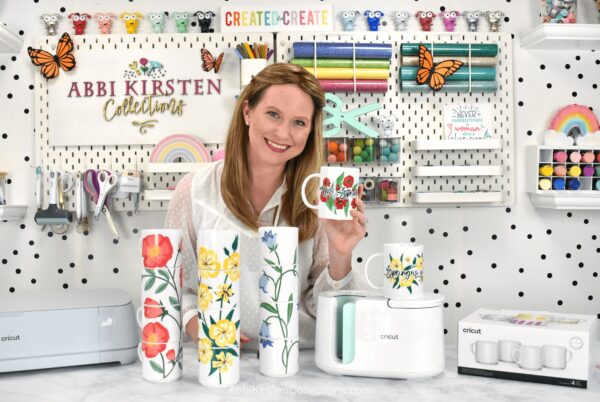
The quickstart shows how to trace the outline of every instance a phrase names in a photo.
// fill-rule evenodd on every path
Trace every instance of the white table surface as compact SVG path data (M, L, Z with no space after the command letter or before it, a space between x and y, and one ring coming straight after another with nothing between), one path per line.
M413 380L392 380L328 375L317 368L314 362L314 352L310 350L302 351L300 357L300 373L290 378L271 378L260 375L257 357L248 353L242 355L241 370L241 381L234 387L226 389L212 389L201 386L197 380L196 352L192 343L184 346L184 376L178 381L165 384L154 384L142 380L140 363L125 365L102 365L0 374L0 402L34 401L96 401L109 402L132 401L211 401L294 401L307 400L330 401L375 401L379 402L396 401L458 401L462 402L497 401L566 401L570 402L591 401L600 402L600 374L596 373L588 385L588 389L577 389L558 386L457 375L456 349L448 349L445 372L433 378Z

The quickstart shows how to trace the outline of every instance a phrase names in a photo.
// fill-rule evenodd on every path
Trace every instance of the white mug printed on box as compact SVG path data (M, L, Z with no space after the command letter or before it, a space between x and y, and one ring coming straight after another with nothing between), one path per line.
M548 368L555 369L565 369L568 362L573 358L573 353L569 350L564 347L555 345L545 345L542 347L543 353L543 366Z
M499 340L499 356L501 361L506 362L513 362L512 354L514 350L520 347L521 343L517 341L507 340Z
M350 211L356 210L356 200L358 196L358 189L360 170L357 168L322 166L319 173L315 173L307 176L302 185L302 199L306 206L313 209L318 209L318 216L322 218L336 220L353 220ZM306 196L306 187L309 181L314 178L319 178L318 199L317 205L310 204Z
M240 378L240 353L239 348L234 347L224 348L214 348L208 340L204 339L199 342L198 349L199 371L198 379L201 385L209 387L218 388L233 386L238 383Z
M178 229L148 229L141 232L141 241L142 263L144 267L148 269L165 268L176 268L181 267L182 263L181 253L182 245L182 231Z
M278 339L259 338L259 365L261 373L267 376L276 377L285 377L295 375L299 369L299 345L298 338Z
M474 355L477 362L483 364L497 364L499 360L499 353L498 342L488 341L477 341L471 344L471 350Z
M512 355L513 361L517 363L521 368L532 370L538 370L542 369L543 362L542 357L542 348L537 346L523 345L520 348L513 350Z
M377 253L370 256L366 261L364 272L367 283L375 289L383 289L384 296L391 299L410 299L421 298L424 292L423 285L423 245L411 243L385 243L383 249L383 253ZM368 270L370 262L377 257L383 257L383 269L382 271L384 279L382 286L377 286L369 279Z
M169 382L177 380L182 377L182 361L183 355L181 345L179 341L173 342L144 342L144 337L138 347L138 355L142 364L142 375L145 380L153 382ZM151 337L151 339L166 339L157 335L157 338Z

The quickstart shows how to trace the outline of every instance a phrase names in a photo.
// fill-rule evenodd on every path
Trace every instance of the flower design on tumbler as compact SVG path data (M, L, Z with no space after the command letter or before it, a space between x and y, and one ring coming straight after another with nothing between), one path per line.
M203 364L205 364L209 363L213 356L212 346L212 342L209 339L205 338L201 338L198 344L198 357L199 361Z
M263 273L259 280L259 287L263 293L267 294L268 292L267 288L269 280L269 277L265 274Z
M144 301L144 305L143 309L144 317L149 318L156 318L161 317L165 315L165 310L163 306L152 298L147 297Z
M212 367L219 370L220 374L221 373L227 372L233 363L234 358L232 354L228 352L222 352L216 355L216 359L212 362Z
M236 340L236 325L231 321L227 319L222 319L211 325L209 331L209 335L214 341L217 346L221 347L225 347L233 344Z
M168 237L158 234L154 235L149 235L144 237L142 245L143 264L147 268L165 267L167 263L171 258L173 254L173 247Z
M218 286L217 297L218 297L217 301L221 301L221 300L227 303L228 303L230 298L232 297L234 293L232 287L233 286L229 283L224 283L226 284L221 284Z
M412 285L414 280L414 276L411 274L407 275L409 276L401 276L400 281L400 287L408 287Z
M234 282L238 280L240 276L240 269L239 271L240 263L240 254L237 252L232 252L230 257L225 259L224 264L224 270L228 272L229 278Z
M213 298L213 296L208 286L208 285L202 283L202 284L199 285L198 290L198 304L200 308L203 312L207 311L211 302Z
M421 256L420 255L417 259L416 263L416 267L418 270L422 270L423 268L423 257Z
M277 235L271 231L266 231L261 239L261 240L267 247L271 252L275 251L277 248Z
M218 256L216 251L200 247L198 259L198 263L199 273L202 278L214 278L218 276L221 269L221 264L218 260Z
M356 209L356 203L355 199L357 195L358 183L355 183L354 177L350 175L346 175L343 171L336 179L335 183L332 183L329 178L324 178L319 189L321 202L324 202L327 208L336 215L341 211L347 218L351 208ZM352 202L348 202L351 198Z
M169 362L173 362L176 358L176 355L174 349L170 349L166 354L167 359Z
M166 349L166 343L169 339L169 332L161 323L149 323L143 328L142 335L142 348L147 358L153 358Z
M262 321L261 326L259 333L259 334L261 338L271 338L270 329L270 324L265 320Z

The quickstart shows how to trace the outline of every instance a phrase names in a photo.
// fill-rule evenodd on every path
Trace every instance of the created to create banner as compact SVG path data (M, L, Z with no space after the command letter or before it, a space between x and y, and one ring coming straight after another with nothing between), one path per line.
M323 5L277 6L255 5L257 6L221 6L221 32L280 32L284 31L289 32L316 32L331 31L333 28L333 11L331 6Z

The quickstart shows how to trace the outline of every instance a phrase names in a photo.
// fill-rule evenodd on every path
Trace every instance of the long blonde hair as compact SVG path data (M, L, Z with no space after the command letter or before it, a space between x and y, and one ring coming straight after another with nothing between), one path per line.
M258 230L259 225L251 204L239 200L250 200L250 180L247 154L249 139L249 133L243 115L243 106L246 100L251 108L258 104L265 90L272 85L287 84L294 84L311 97L314 104L314 111L310 133L302 153L286 163L284 174L287 190L282 196L281 213L289 225L299 227L299 242L312 238L315 234L318 226L318 218L315 212L304 205L301 196L302 183L306 176L319 170L323 159L322 109L325 105L324 93L315 77L301 67L290 64L279 63L270 65L257 74L240 94L230 125L226 141L224 166L221 182L221 193L226 205L239 221L252 230ZM317 184L313 179L307 187L307 198L314 203L317 192Z

